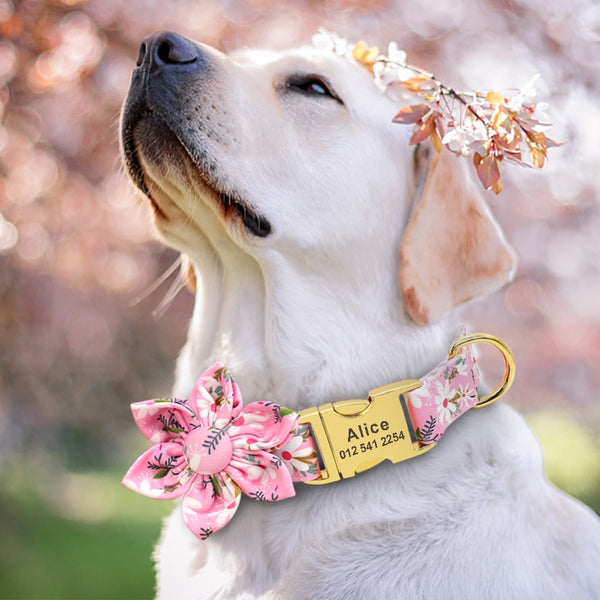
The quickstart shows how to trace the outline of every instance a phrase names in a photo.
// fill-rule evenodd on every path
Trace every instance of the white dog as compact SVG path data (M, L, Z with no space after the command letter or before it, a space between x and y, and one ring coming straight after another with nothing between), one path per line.
M390 122L398 107L377 89L367 70L342 58L310 47L286 53L244 52L232 58L171 33L158 33L144 40L123 114L122 140L128 174L151 201L161 238L190 258L199 287L188 340L178 363L174 396L187 397L197 376L218 359L233 372L246 401L272 400L296 410L349 398L366 398L369 390L401 379L421 377L445 357L458 325L451 317L453 306L502 286L513 276L514 258L498 227L455 157L408 147L409 128ZM387 462L353 478L329 485L297 485L294 499L264 504L245 498L232 522L208 541L199 540L185 527L179 507L167 521L157 553L159 598L368 599L588 599L600 597L600 522L593 512L546 483L540 448L521 416L500 401L487 409L469 412L450 428L442 441L427 455L397 464Z

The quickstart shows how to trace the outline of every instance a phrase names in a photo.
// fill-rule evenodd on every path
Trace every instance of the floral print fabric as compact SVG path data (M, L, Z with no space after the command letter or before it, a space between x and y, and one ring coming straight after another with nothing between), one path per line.
M186 524L199 537L204 539L227 524L237 509L242 493L257 500L270 501L281 500L294 495L293 482L319 478L318 461L314 442L306 425L298 425L299 414L271 402L255 402L244 407L240 390L227 369L222 364L214 364L198 379L188 399L155 399L131 404L134 420L144 435L154 444L135 461L122 480L123 486L149 497L165 500L183 496L182 510Z
M421 378L422 386L406 394L408 401L408 406L418 440L421 444L426 445L439 441L448 426L455 420L478 402L477 388L479 384L479 372L470 346L464 346L456 356L441 363L429 373Z

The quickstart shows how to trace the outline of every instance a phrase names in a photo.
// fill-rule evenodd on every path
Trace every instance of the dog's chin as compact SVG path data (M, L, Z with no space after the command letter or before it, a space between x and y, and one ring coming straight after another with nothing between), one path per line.
M141 114L123 130L122 145L125 165L130 177L141 192L149 199L157 221L164 227L173 220L172 216L176 213L182 214L187 218L185 207L176 201L174 196L191 194L194 198L199 198L216 209L218 213L226 224L241 223L247 232L259 238L267 237L271 232L271 225L269 221L252 208L250 204L234 192L226 191L210 174L213 169L208 166L204 155L191 152L161 118L150 112ZM173 194L174 190L178 190L179 194Z

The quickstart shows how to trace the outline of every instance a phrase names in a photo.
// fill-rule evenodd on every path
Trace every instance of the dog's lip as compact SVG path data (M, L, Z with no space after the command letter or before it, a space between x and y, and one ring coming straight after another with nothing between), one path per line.
M156 208L156 204L152 198L144 178L143 170L140 163L137 149L134 138L134 130L136 126L144 117L149 115L149 111L140 110L134 118L128 118L125 114L121 130L122 131L121 138L122 152L125 163L125 167L130 177L138 189L145 194Z
M267 219L261 216L249 207L246 203L242 202L231 195L216 190L224 206L233 208L239 215L246 228L258 237L265 237L269 235L271 231L271 224Z
M135 141L134 132L137 125L145 118L151 116L151 111L145 108L141 108L135 111L125 112L121 130L121 136L122 152L124 159L126 170L136 187L147 197L150 202L156 217L164 221L169 221L167 214L161 209L160 205L153 197L147 184L138 154L138 149Z
M138 154L139 150L135 138L135 128L144 118L157 118L170 131L193 164L200 172L203 183L215 192L225 210L225 218L230 210L236 211L246 228L257 237L263 238L269 235L272 229L269 220L259 214L246 202L235 193L225 191L210 178L207 169L203 168L201 158L194 156L176 133L168 125L163 119L148 108L141 108L123 122L122 144L126 168L133 182L150 201L157 217L169 221L168 216L161 208L159 203L154 199L145 179L144 172Z

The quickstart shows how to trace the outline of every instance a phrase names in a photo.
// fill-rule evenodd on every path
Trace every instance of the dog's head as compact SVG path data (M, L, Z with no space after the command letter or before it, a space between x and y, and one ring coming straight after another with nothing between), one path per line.
M426 148L410 149L407 128L390 121L399 107L378 90L367 70L335 54L309 48L283 53L245 51L231 57L172 33L157 33L143 41L122 118L122 147L127 170L136 185L151 201L158 229L164 240L199 264L208 253L228 262L250 256L266 279L299 276L329 287L325 296L341 286L349 304L359 289L384 289L387 297L404 298L404 306L416 323L427 324L440 318L453 306L499 287L510 279L514 266L513 254L458 158ZM279 268L283 261L290 267L284 275Z

